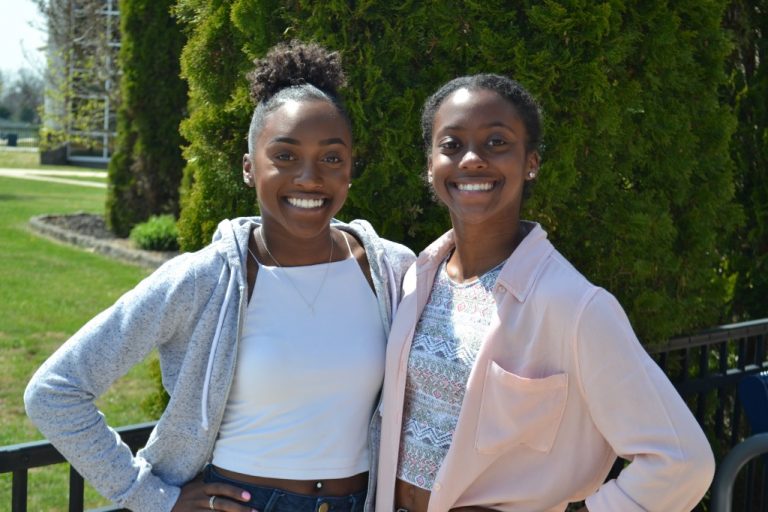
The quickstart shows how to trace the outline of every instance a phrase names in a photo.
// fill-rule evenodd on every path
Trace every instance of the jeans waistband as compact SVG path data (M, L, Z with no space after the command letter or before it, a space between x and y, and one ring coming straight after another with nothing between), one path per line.
M246 504L262 512L363 512L367 491L363 491L345 496L338 497L307 495L290 492L275 488L254 485L229 478L216 471L215 467L210 464L205 467L203 480L207 483L220 482L232 485L247 491L251 494L251 500Z

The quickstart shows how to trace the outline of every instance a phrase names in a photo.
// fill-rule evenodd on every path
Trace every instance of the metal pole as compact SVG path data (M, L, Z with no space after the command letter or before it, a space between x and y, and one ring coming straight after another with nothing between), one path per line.
M753 458L768 451L768 433L762 433L751 436L734 447L721 462L717 470L712 487L712 497L711 502L712 512L732 512L732 496L734 484L737 476L742 467Z

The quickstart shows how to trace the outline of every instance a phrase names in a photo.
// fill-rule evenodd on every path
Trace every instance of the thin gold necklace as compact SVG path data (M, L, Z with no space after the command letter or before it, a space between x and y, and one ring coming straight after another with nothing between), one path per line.
M311 302L306 299L306 298L299 288L287 272L284 272L285 277L305 304L306 304L313 315L315 312L315 304L322 290L327 277L330 264L332 261L334 249L334 245L332 237L332 231L329 235L331 245L329 259L326 265L320 285ZM269 250L263 232L263 228L260 227L258 231L258 235L266 252L278 267L284 270L285 269ZM248 248L249 252L257 264L259 263L256 257L249 247Z

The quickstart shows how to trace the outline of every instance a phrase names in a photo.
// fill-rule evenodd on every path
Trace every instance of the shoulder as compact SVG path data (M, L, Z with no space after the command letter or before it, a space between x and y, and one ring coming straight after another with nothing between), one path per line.
M373 227L368 221L361 219L355 219L347 224L339 222L334 222L334 227L351 232L362 244L369 257L373 256L378 259L383 257L395 268L403 268L403 272L415 260L415 256L412 250L402 244L380 237Z
M549 310L555 310L560 316L568 313L572 315L582 309L600 289L592 283L579 271L560 253L554 248L541 263L528 299Z
M167 301L174 297L173 302L180 301L186 303L193 301L195 297L206 296L206 291L212 292L223 278L229 279L229 274L221 275L228 263L219 242L215 242L197 251L181 254L164 263L123 297L123 300L136 301L158 300Z

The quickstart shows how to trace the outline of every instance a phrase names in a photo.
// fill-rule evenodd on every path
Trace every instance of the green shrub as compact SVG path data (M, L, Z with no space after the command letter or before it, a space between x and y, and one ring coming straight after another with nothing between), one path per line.
M191 34L183 53L183 68L191 88L191 116L182 126L188 141L187 189L181 216L182 248L193 249L207 244L220 218L256 213L253 195L241 182L241 162L252 105L247 102L245 73L255 58L280 39L313 40L342 52L350 83L344 97L353 120L357 173L341 218L367 217L381 234L419 250L450 226L446 210L432 202L422 180L425 159L419 136L419 115L424 99L450 77L478 72L498 72L518 78L541 102L545 115L545 151L538 185L524 215L543 224L559 249L591 280L617 294L642 340L649 343L721 322L726 312L729 282L724 254L741 216L734 198L733 164L727 147L736 122L731 110L720 104L719 92L726 83L724 64L730 45L722 26L725 0L649 0L518 2L513 9L508 2L441 1L399 2L298 1L280 4L256 0L181 1Z
M173 251L179 248L178 241L178 232L175 221L172 215L161 215L159 216L151 216L148 221L137 225L130 231L130 237L138 247L145 250L166 251Z
M149 372L152 382L156 383L151 391L142 399L141 406L141 410L149 416L153 418L159 418L162 414L167 406L170 398L162 383L162 374L159 359L155 357L150 360L148 364Z
M154 214L171 214L175 216L179 213L179 192L184 164L181 152L182 139L179 130L179 125L186 112L187 94L186 83L179 77L180 69L179 57L186 38L169 11L174 0L120 0L121 44L119 57L121 70L121 103L117 113L117 136L115 152L110 160L106 220L111 230L121 237L127 235L133 226Z
M738 127L732 140L731 149L736 166L736 196L745 214L745 228L736 232L728 251L730 267L736 277L734 284L734 316L736 320L768 317L768 178L768 49L768 0L733 0L730 5L726 18L726 25L730 30L734 44L733 50L728 62L731 79L727 100L733 107L739 120Z

